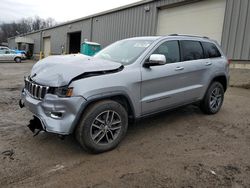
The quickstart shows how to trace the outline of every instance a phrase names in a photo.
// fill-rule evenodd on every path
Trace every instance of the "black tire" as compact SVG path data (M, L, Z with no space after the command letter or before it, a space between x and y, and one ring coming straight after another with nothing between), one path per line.
M128 123L128 117L127 112L122 105L117 102L110 100L104 100L95 103L89 106L84 113L76 129L75 134L78 141L84 149L92 153L99 153L111 150L115 148L121 141L124 137L127 131ZM113 113L113 118L112 116ZM107 119L108 116L108 121Z
M224 89L221 83L219 82L213 82L209 87L202 101L201 102L200 107L202 111L206 114L216 114L220 109L223 103L224 97Z
M17 57L13 60L17 63L21 63L21 58L19 57Z

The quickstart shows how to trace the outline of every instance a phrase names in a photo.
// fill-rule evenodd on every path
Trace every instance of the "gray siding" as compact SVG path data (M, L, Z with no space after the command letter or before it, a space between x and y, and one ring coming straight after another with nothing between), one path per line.
M129 9L102 16L96 17L93 20L93 29L92 40L99 43L103 46L105 46L115 41L125 38L137 36L148 35L152 35L154 30L153 24L155 23L152 18L153 18L154 11L145 12L144 7L142 6L141 6Z
M40 52L40 46L41 40L40 42L41 33L39 32L35 32L37 33L32 33L28 35L28 37L33 39L34 41L34 52L32 53L36 54L39 54Z
M59 54L63 51L61 48L63 44L67 53L68 45L68 33L79 31L82 32L81 38L82 42L86 39L100 43L104 47L115 41L125 38L137 36L154 35L156 34L158 9L182 5L185 3L192 3L200 0L159 0L149 1L142 4L137 4L132 6L114 10L96 15L91 16L70 22L44 30L39 32L28 34L27 35L35 40L35 45L34 53L38 53L43 49L42 44L42 37L51 36L51 50L52 54ZM222 47L229 58L236 60L250 60L250 0L227 0L222 37ZM10 45L14 45L12 39L10 39ZM144 10L149 7L149 11Z
M41 33L39 32L33 32L35 33L31 33L24 36L26 36L33 39L34 41L34 52L32 53L36 54L39 54L40 52L40 37ZM17 43L15 41L15 37L11 38L8 39L8 44L9 48L13 49L17 48Z
M223 49L229 58L236 60L250 60L250 1L248 0L227 0L227 4L226 9L225 18L222 37L222 45Z
M62 52L62 44L64 47L66 51L68 47L68 45L67 47L68 39L68 33L71 33L81 31L81 42L83 42L85 38L86 39L90 40L90 35L91 27L90 29L91 22L90 19L86 20L74 23L67 25L61 26L46 30L42 32L42 38L45 37L50 37L51 39L51 50L52 54L61 54Z
M99 43L104 47L113 42L122 39L131 37L140 36L155 35L156 31L157 15L158 7L172 5L176 3L184 2L190 2L186 0L165 0L153 2L138 6L106 14L93 18L92 40ZM149 11L146 11L145 8L149 8Z

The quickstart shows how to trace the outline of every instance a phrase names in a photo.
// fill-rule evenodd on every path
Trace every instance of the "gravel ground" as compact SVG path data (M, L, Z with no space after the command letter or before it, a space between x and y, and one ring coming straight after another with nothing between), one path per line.
M18 108L18 101L23 82L23 76L31 70L32 62L25 62L21 64L5 63L0 63L0 111L0 187L131 187L233 187L238 188L250 186L250 90L239 88L250 83L245 81L250 78L250 70L232 70L231 77L231 86L226 93L224 104L220 112L212 116L203 115L197 107L189 106L169 112L162 113L153 118L145 119L129 127L128 134L118 148L109 152L97 155L92 155L83 151L72 135L61 141L55 134L42 133L34 138L26 126L32 116L27 110Z

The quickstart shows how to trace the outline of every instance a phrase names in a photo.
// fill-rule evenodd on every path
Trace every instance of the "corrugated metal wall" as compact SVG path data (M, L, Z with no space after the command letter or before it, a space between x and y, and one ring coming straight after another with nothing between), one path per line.
M229 58L236 60L250 60L250 1L248 0L227 0L227 4L226 9L224 25L222 37L222 45L223 49Z
M41 32L37 32L35 33L29 34L28 37L33 39L34 41L34 52L32 53L36 54L39 54L40 52L40 46L41 42L40 38L41 36Z
M143 6L138 6L140 7L136 7L113 13L93 18L93 29L92 40L101 44L105 46L115 41L125 38L137 36L148 35L153 35L155 21L152 18L154 17L155 11L152 10L148 12L145 11Z
M42 38L46 37L50 37L51 41L51 53L54 54L61 54L62 52L62 46L64 46L64 49L67 53L68 45L68 34L71 33L81 31L81 42L83 42L85 38L86 39L90 40L91 30L91 21L92 20L88 19L83 21L73 23L66 25L58 27L57 27L43 31L42 32ZM40 47L43 49L43 46Z
M34 52L35 54L39 54L40 50L40 37L41 33L39 32L35 32L33 33L28 34L24 35L26 36L33 39L34 41ZM8 44L9 48L13 49L17 48L17 43L15 41L15 37L11 38L8 39Z
M122 39L130 37L140 36L155 35L156 31L157 7L169 5L176 3L183 2L188 0L165 0L161 1L157 1L142 5L123 10L95 17L93 19L92 41L98 42L104 47L113 42Z
M61 54L61 46L64 45L67 51L68 33L76 31L82 31L82 43L85 38L91 41L99 42L104 47L115 41L125 38L136 36L154 35L156 34L158 9L164 7L164 8L181 5L185 3L189 3L198 1L200 0L157 0L125 9L108 13L83 20L70 23L42 31L42 37L51 36L51 46L52 54ZM226 10L222 36L222 46L228 57L237 60L250 60L250 0L227 0ZM42 42L41 35L39 32L37 33L27 35L35 40L35 46L34 53L39 53L40 49L40 42ZM147 11L148 7L150 11Z

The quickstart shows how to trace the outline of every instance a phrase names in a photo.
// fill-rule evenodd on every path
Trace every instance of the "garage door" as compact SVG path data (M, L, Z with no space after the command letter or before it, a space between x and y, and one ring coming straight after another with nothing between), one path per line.
M158 16L157 35L178 34L190 34L194 35L207 36L218 41L220 43L221 41L222 31L224 19L226 0L203 0L205 1L198 2L176 7L159 10Z
M44 51L43 49L44 55L44 57L46 57L50 55L51 50L51 46L50 37L45 37L47 38L43 38L43 47Z

